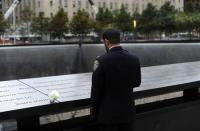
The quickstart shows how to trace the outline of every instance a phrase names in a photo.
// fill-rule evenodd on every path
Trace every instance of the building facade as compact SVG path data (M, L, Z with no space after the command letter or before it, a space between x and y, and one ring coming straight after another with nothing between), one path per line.
M70 20L76 12L80 9L83 9L90 13L91 16L94 17L94 12L91 6L88 1L89 0L21 0L21 2L18 6L16 10L16 18L19 22L20 20L20 15L21 9L22 11L25 6L31 7L29 8L35 13L33 14L37 16L40 14L44 14L45 17L51 17L56 14L59 9L59 8L63 8L68 14ZM174 5L177 10L182 11L183 11L184 7L184 0L93 0L98 9L100 7L107 8L111 10L113 10L120 9L122 4L125 6L130 13L137 11L140 13L145 9L148 3L152 3L154 5L158 8L160 8L165 2L170 1L172 5ZM12 4L13 0L2 0L3 13L4 12L5 12L11 4Z
M184 9L184 0L93 0L98 9L99 7L106 8L113 10L120 9L122 4L123 4L130 13L137 11L140 13L142 13L145 8L146 8L148 3L152 3L154 5L158 8L160 8L165 2L170 1L172 5L174 5L177 10L179 11L183 11ZM49 17L53 15L57 12L59 8L64 8L68 15L70 19L79 9L83 9L90 13L90 15L94 17L94 12L88 1L89 0L36 0L37 2L37 7L39 7L36 14L38 14L41 12L42 12L46 15L45 16Z

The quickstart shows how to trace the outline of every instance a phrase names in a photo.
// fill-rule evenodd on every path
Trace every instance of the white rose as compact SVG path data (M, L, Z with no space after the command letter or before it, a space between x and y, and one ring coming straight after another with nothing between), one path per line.
M50 101L54 103L60 96L58 91L54 90L48 94L48 96L50 100Z

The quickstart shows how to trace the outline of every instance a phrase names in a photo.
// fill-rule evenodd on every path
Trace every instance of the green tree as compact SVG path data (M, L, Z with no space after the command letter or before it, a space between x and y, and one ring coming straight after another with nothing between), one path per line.
M160 33L164 32L168 34L170 34L174 31L176 26L175 23L175 19L176 11L174 6L173 5L172 6L170 2L166 2L160 9L158 13L158 16L156 21L159 21L157 22L159 27Z
M51 21L50 20L49 31L51 32L52 36L56 38L57 36L60 40L63 36L64 38L64 33L67 33L69 28L69 22L67 13L64 11L65 10L61 8L57 13L55 16L54 15Z
M195 11L195 7L193 6L193 2L190 0L186 0L188 1L185 1L184 11L187 12L194 12Z
M130 13L128 13L125 7L123 6L125 5L122 5L120 10L115 12L114 15L114 23L115 27L116 27L122 31L123 33L130 32L132 29L133 28L132 23L132 19Z
M31 30L33 33L38 34L39 34L42 38L43 34L48 34L49 33L48 29L49 25L49 18L45 18L44 15L39 15L38 17L34 17L31 24Z
M21 21L24 23L21 23L25 25L25 30L27 30L23 32L28 33L30 32L30 28L29 28L32 21L33 16L33 12L30 8L29 6L25 6L23 10L21 12Z
M191 35L195 28L195 17L196 17L194 13L187 13L181 12L178 14L177 15L175 19L176 23L176 26L179 32L187 32L190 34L190 38L191 40Z
M197 12L195 12L194 16L193 20L194 18L193 23L194 21L194 26L195 30L198 34L199 39L200 37L200 14Z
M139 19L138 30L142 33L146 35L149 40L150 37L150 33L151 35L153 31L154 32L158 30L158 22L157 24L158 11L155 6L150 3L146 6L148 7L144 10Z
M23 10L21 12L21 18L22 22L26 23L31 22L33 16L33 12L30 8L29 6L25 6Z
M137 10L132 14L132 19L137 21L138 19L139 21L140 15Z
M70 30L72 34L78 35L82 36L87 34L91 31L92 27L92 21L89 16L89 15L86 11L82 10L79 10L73 17L70 24Z
M0 14L0 35L4 34L7 28L8 28L8 24L7 23L4 19L4 17L1 11Z
M110 11L106 8L107 9L101 8L99 8L99 11L96 16L96 21L100 23L103 29L104 28L109 27L110 23L111 25L113 21L113 15L111 11Z
M104 29L106 29L112 27L113 20L113 16L112 12L107 9L103 8L99 8L98 13L96 15L96 21L93 22L93 27L95 32L96 32L100 37Z

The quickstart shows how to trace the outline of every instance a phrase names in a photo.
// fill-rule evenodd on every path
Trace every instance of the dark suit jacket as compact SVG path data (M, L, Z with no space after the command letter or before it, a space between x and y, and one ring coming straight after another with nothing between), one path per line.
M100 123L107 124L126 123L133 122L135 112L134 103L133 88L139 86L141 82L141 76L140 63L138 57L123 50L121 46L113 48L106 54L96 59L96 66L98 65L97 69L93 71L92 81L91 98L91 115Z

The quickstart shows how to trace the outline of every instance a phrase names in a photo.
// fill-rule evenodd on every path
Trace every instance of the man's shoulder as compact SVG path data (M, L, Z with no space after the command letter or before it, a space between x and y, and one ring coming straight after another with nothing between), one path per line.
M102 67L103 63L106 63L104 62L105 60L106 54L99 56L97 56L93 64L93 71L95 71L100 67ZM101 65L102 66L100 66L100 65Z
M114 53L108 53L104 54L100 56L99 56L95 59L100 62L102 62L113 58L117 55ZM130 58L131 59L135 59L139 60L138 56L136 54L128 52L129 51L124 50L123 52L124 56Z
M137 55L133 53L128 52L126 53L128 57L135 59L139 59Z
M107 53L104 54L100 56L97 56L96 59L97 61L102 62L106 60L109 56L109 54Z

